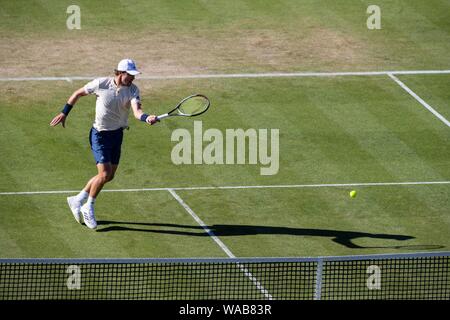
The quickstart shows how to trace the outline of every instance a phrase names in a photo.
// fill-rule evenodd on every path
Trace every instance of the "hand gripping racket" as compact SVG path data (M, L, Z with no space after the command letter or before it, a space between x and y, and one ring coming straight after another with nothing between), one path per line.
M190 96L189 96L180 101L176 107L168 113L157 116L156 119L157 121L173 116L183 116L188 117L197 116L207 111L210 105L210 101L206 96L199 94L195 94Z

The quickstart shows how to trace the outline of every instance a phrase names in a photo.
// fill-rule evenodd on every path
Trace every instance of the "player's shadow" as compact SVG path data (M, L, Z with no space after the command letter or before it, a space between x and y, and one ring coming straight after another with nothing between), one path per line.
M363 232L335 230L300 228L248 225L214 224L206 227L210 232L219 237L235 236L258 235L280 235L303 236L324 237L331 238L332 241L348 248L404 248L408 246L379 247L373 246L361 246L354 243L352 241L359 238L366 238L403 241L413 239L414 237L406 235L370 233ZM194 236L203 237L210 236L203 227L199 226L173 224L151 223L133 222L111 221L98 221L98 225L107 227L97 229L97 232L128 231L143 232L178 235L183 236ZM158 227L158 229L152 228L141 228L144 227ZM143 226L141 227L133 227L135 226ZM436 249L435 245L432 249Z

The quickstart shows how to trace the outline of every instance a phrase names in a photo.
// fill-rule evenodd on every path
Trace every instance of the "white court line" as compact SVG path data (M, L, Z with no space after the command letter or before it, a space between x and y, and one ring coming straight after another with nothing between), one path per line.
M230 251L228 247L218 238L194 212L178 195L174 190L170 189L166 190L181 204L184 208L194 219L205 231L219 246L230 258L235 258L234 254Z
M226 245L222 242L194 212L178 195L173 189L166 190L173 196L194 219L205 231L219 246L228 256L230 258L237 258ZM247 276L264 295L267 299L272 300L273 298L269 293L259 282L251 273L250 271L241 264L237 262L237 264L245 275Z
M236 186L210 186L188 187L144 188L122 189L105 189L101 192L142 192L151 191L188 190L213 190L236 189L259 189L282 188L311 188L334 187L360 187L383 186L398 186L421 185L441 185L450 184L450 181L426 181L422 182L384 182L362 183L327 184L305 184L283 185L258 185ZM57 190L55 191L36 191L14 192L0 192L0 196L15 195L32 195L55 194L65 194L78 193L80 190Z
M400 75L434 74L450 74L450 70L402 70L398 71L373 71L351 72L291 72L269 73L250 73L228 74L205 74L189 75L155 76L139 76L136 80L164 80L187 79L201 79L224 78L267 78L290 77L323 77L346 76L371 76L395 74ZM60 77L0 77L0 81L66 81L70 82L78 80L91 80L100 76L62 76Z
M421 104L432 113L440 120L449 127L450 127L450 122L443 116L439 113L426 102L415 93L401 81L391 73L387 75L392 79L399 85L408 93L413 97Z

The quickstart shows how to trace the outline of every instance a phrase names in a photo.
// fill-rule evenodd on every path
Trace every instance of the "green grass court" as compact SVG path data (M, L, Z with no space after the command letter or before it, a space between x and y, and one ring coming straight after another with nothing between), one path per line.
M196 92L206 93L212 103L211 109L200 117L204 129L279 129L279 170L276 175L260 176L260 165L173 165L171 133L181 127L193 132L194 119L168 119L151 128L129 117L130 130L125 132L121 162L115 179L104 190L129 190L125 192L101 192L96 204L96 215L99 225L95 232L76 223L66 203L67 191L79 191L96 171L87 136L94 118L95 97L83 97L71 112L65 127L50 128L49 123L73 92L88 81L3 81L0 90L0 171L0 258L21 258L228 257L225 253L167 190L129 191L146 188L195 188L175 191L179 196L236 257L273 257L355 255L450 250L450 204L450 128L386 75L365 76L189 79L155 80L136 79L145 111L156 114L165 113L183 97ZM433 70L450 70L450 4L446 1L377 1L382 10L382 30L369 31L366 27L368 1L286 1L272 2L138 1L131 7L124 1L114 1L105 9L100 1L78 1L82 11L81 30L68 31L65 25L67 3L56 1L29 1L2 2L0 6L0 33L5 40L0 46L1 77L90 76L107 76L122 57L131 56L146 76L232 73ZM396 75L406 85L444 117L450 120L450 74ZM290 186L298 187L227 189L197 189L201 187L244 186ZM419 182L414 185L374 185L348 186L354 183L398 183ZM115 44L131 37L136 40L136 49L130 43L113 49ZM13 194L5 193L51 191L55 193ZM355 199L348 197L351 190L359 192ZM119 16L120 9L128 14Z

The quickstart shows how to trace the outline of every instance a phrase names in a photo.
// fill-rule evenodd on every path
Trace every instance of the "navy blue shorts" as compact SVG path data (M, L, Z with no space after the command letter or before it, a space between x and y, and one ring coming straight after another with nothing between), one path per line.
M115 165L119 164L121 153L121 147L123 139L123 128L117 130L111 131L98 131L94 128L91 128L89 138L92 152L97 163L110 163Z

